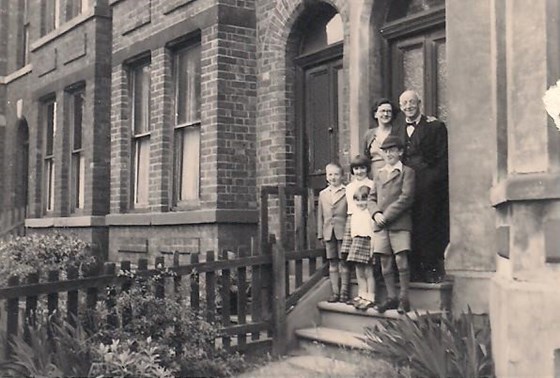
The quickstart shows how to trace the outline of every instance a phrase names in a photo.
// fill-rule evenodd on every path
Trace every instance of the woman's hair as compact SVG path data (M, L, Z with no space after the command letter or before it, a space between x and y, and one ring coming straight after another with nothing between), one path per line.
M393 121L396 117L399 111L399 109L392 101L387 98L379 98L374 104L371 108L371 117L377 122L375 115L379 107L384 104L388 104L391 106L392 114L392 119Z
M366 167L368 174L371 168L371 161L367 156L361 155L357 155L351 160L350 165L350 174L354 174L353 170L357 167Z
M370 187L366 186L367 185L362 185L354 192L353 199L356 200L367 200L368 197L370 192Z

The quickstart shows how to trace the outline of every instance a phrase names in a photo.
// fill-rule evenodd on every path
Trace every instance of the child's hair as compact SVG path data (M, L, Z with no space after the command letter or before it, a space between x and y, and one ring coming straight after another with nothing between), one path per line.
M366 186L367 185L362 185L354 192L353 199L356 200L367 200L368 197L370 192L370 187Z
M325 169L330 166L331 167L335 167L339 169L342 175L343 173L344 175L344 171L340 163L336 162L331 162L326 165Z
M353 175L353 172L354 168L359 167L366 167L368 174L371 168L371 161L367 156L363 155L357 155L351 160L350 165L350 170Z

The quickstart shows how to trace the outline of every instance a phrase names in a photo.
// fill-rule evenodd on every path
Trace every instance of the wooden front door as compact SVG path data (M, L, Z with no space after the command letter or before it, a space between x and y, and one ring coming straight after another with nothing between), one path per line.
M424 113L435 117L446 122L447 116L446 78L447 74L446 57L445 30L441 28L433 31L397 39L390 41L391 66L391 88L392 96L396 101L404 89L415 89L422 98Z
M338 160L339 117L340 109L340 95L342 75L342 61L339 57L338 58L303 68L303 142L303 147L301 152L302 166L304 178L303 183L308 188L319 189L326 187L325 167L329 162Z

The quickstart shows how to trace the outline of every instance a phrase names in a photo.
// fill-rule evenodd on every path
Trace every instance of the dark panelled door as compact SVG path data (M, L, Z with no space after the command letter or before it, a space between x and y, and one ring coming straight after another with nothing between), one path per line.
M338 131L339 97L342 63L341 59L337 59L304 70L304 124L305 137L304 159L307 152L307 162L304 161L304 169L306 176L306 186L315 189L324 188L326 184L325 173L325 167L329 162L338 160Z

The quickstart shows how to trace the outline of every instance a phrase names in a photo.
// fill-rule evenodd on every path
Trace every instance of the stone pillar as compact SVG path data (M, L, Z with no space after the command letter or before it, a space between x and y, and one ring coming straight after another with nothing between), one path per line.
M449 118L447 123L449 139L450 244L446 254L446 271L455 278L453 293L453 310L456 315L470 306L475 313L488 313L488 296L480 293L487 293L490 278L495 267L494 238L494 213L489 200L488 192L492 184L495 163L496 125L504 120L497 120L493 110L490 7L487 1L477 1L447 0L446 5L446 20Z
M505 78L506 92L500 86L504 84L501 80L496 82L497 104L505 105L506 111L499 110L502 117L496 129L508 136L498 140L497 172L494 186L491 191L491 200L497 214L497 271L492 280L490 295L490 314L492 329L493 353L497 376L556 376L555 367L560 361L555 361L560 345L560 324L557 317L560 312L560 297L556 291L560 282L560 172L559 165L560 133L545 112L542 97L547 88L560 78L560 36L559 32L560 4L553 0L540 0L532 2L529 8L524 0L494 0L492 3L495 27L495 55L505 58L505 62L495 60L496 78Z

